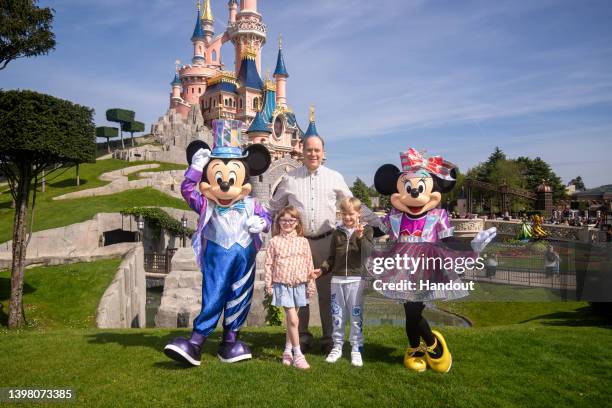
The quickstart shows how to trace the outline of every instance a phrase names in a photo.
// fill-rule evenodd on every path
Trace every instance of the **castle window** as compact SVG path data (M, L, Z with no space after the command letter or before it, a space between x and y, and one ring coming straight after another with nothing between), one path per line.
M201 93L201 89L202 88L198 87L198 93Z
M242 109L242 98L240 98L239 101L239 108Z
M213 50L212 53L212 60L215 61L217 60L217 54L216 50Z
M191 93L193 94L195 90L196 89L192 87L191 89Z
M259 182L263 182L263 175L259 175Z
M254 110L258 110L259 108L259 103L258 98L254 98L253 101L253 108Z

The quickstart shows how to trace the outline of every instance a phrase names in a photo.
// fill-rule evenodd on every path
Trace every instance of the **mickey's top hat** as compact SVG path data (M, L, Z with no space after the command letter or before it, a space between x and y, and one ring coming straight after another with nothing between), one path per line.
M241 134L242 122L237 120L225 120L217 119L212 121L213 137L213 148L210 157L215 158L229 159L236 158L243 158L248 155L244 154L241 147Z

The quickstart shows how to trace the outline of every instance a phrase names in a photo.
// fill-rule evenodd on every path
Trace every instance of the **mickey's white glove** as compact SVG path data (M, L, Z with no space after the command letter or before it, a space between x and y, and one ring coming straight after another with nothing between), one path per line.
M254 215L254 216L249 217L246 221L246 225L250 228L248 228L249 233L253 233L253 234L262 232L266 226L266 222L263 218Z
M210 157L211 151L207 149L203 149L201 148L193 155L192 159L192 163L191 166L197 170L202 171L203 171L204 167L207 165L210 160Z
M484 249L495 237L497 233L497 228L493 227L486 230L479 232L474 239L470 243L473 250L477 253L481 253Z

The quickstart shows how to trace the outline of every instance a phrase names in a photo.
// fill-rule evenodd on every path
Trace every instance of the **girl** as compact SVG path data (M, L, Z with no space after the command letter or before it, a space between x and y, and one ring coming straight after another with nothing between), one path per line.
M285 349L283 355L282 361L284 365L292 365L299 369L306 369L310 367L300 349L298 327L298 308L308 304L308 298L314 294L315 290L314 276L321 271L314 269L311 251L307 240L303 235L303 227L298 210L292 206L286 206L278 213L273 229L273 237L268 245L265 264L265 277L264 275L266 293L272 296L272 304L279 307L283 307L285 311L287 328Z

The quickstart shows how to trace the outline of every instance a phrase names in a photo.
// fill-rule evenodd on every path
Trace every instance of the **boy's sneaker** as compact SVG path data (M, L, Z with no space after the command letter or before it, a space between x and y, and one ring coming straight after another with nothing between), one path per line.
M364 365L363 364L361 353L358 351L352 351L351 354L351 364L354 366L360 367Z
M293 366L299 369L305 370L310 368L310 366L306 360L303 354L299 354L294 357L293 362Z
M334 346L329 354L326 358L326 362L330 363L334 363L339 359L341 358L342 354L342 348L340 347Z

